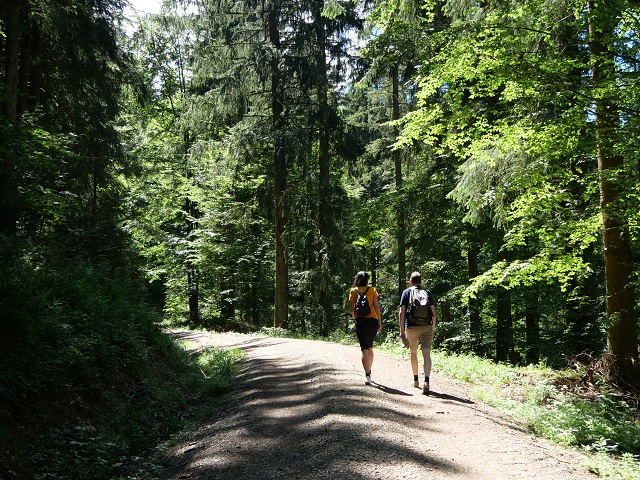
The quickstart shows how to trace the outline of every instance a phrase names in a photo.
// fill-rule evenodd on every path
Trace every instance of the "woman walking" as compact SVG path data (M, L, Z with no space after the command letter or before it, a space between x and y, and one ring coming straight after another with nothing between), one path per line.
M362 363L365 373L365 385L371 385L371 370L374 357L373 348L373 344L376 334L382 330L382 324L380 311L380 307L377 290L374 287L367 285L370 277L367 272L359 271L354 280L354 287L350 291L349 301L350 301L352 315L355 320L356 330L356 334L359 341L362 353Z

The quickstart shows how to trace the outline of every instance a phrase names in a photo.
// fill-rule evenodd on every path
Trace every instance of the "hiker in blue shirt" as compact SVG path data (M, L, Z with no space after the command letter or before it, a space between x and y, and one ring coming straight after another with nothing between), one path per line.
M367 272L359 271L354 280L354 288L351 289L349 298L351 309L351 314L355 320L356 334L359 341L362 353L362 362L365 373L365 384L369 386L372 382L371 377L371 369L374 357L373 348L373 343L377 333L382 330L382 325L378 293L375 287L368 286L368 282L370 277Z
M410 287L403 291L400 302L399 321L401 342L410 349L410 360L413 373L413 386L419 389L417 347L420 343L424 362L424 371L423 394L428 395L430 387L429 378L432 364L430 355L436 321L436 311L433 298L430 291L422 288L421 283L421 276L419 272L412 272L410 279Z

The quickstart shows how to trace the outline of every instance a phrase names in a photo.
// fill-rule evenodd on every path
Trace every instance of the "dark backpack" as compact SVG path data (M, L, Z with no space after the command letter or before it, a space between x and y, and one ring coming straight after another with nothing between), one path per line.
M411 287L409 294L409 304L407 307L407 315L412 323L417 324L432 324L432 310L429 301L429 292L423 288L417 287Z
M370 287L367 287L362 295L356 287L356 292L358 296L356 302L355 309L356 317L365 317L371 314L371 308L368 301L367 297L367 293Z

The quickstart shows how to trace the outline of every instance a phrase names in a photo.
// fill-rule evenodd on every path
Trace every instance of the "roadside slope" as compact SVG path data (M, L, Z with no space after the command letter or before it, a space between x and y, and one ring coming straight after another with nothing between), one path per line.
M409 363L377 352L373 366L374 386L365 386L358 347L323 342L231 334L175 332L175 336L196 348L209 346L242 348L247 354L237 384L226 405L217 415L187 434L184 441L163 455L159 479L340 479L492 479L596 479L585 470L578 455L536 438L508 423L488 407L471 401L464 386L434 371L431 378L432 394L428 397L410 386L411 379Z

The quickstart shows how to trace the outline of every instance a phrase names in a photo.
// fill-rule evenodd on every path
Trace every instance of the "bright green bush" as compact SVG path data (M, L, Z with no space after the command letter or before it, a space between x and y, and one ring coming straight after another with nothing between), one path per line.
M220 350L212 347L208 347L199 352L197 362L203 374L200 388L202 392L208 395L223 393L230 390L233 386L239 367L239 361L244 355L242 351L236 349L232 350Z

